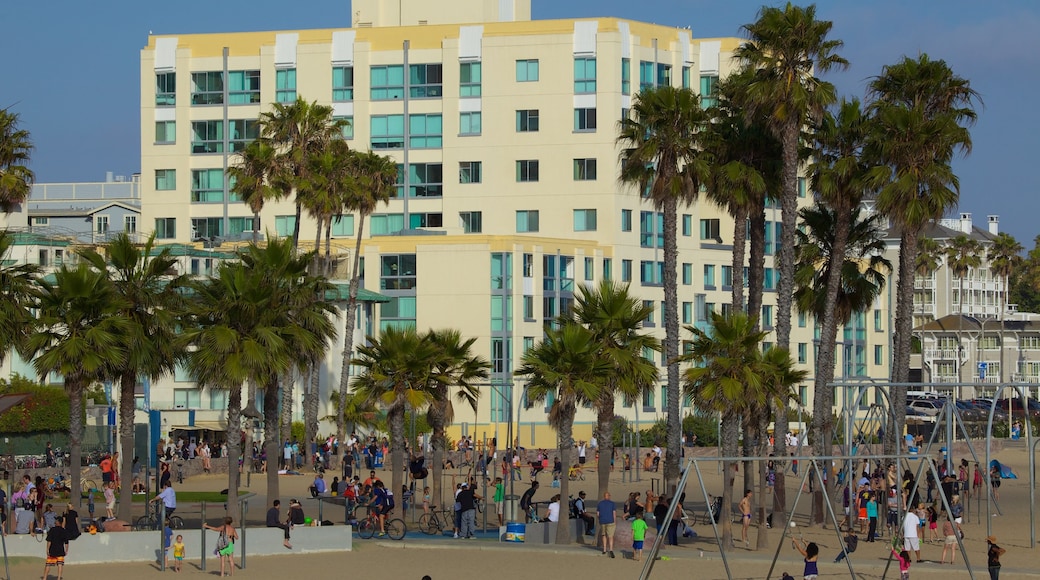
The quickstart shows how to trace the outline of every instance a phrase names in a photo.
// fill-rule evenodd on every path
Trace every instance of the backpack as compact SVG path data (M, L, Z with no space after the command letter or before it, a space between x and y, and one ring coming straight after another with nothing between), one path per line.
M392 509L396 507L395 503L394 496L391 492L387 491L385 495L386 499L386 504L388 509Z
M579 514L577 503L578 500L574 499L569 499L569 513L572 518L577 518Z

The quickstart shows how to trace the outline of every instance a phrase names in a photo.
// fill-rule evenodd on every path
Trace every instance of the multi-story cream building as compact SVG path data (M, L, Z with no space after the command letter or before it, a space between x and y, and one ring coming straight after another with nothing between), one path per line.
M291 235L295 211L291 200L269 203L255 225L250 210L233 196L224 172L244 145L257 136L256 120L271 104L303 98L332 106L335 116L351 121L343 136L355 147L391 155L401 166L398 196L372 216L363 245L365 287L391 298L377 310L378 326L415 325L421 328L454 327L478 339L475 348L492 362L492 375L476 414L457 408L457 433L504 435L506 423L518 419L524 445L550 446L554 442L542 409L522 406L522 383L511 376L523 352L541 338L544 324L571 306L576 286L610 279L631 284L634 292L657 310L645 327L662 337L663 219L632 188L618 185L617 125L641 89L664 84L688 87L705 94L734 68L732 53L740 39L696 39L688 29L610 18L532 21L527 0L461 0L446 2L354 0L353 28L268 32L152 36L141 53L142 229L153 229L160 241L243 240L256 228L269 236ZM680 323L705 326L710 311L728 307L730 285L743 279L729 267L733 224L725 212L705 202L681 210L679 233ZM888 376L888 295L846 329L838 355L846 375ZM772 262L779 231L779 210L769 209L764 327L774 325L776 276ZM618 403L618 414L644 423L662 418L668 393L663 385L631 404ZM795 315L791 352L799 363L812 367L815 349L812 319ZM349 261L358 216L347 214L336 220L331 234L343 264ZM587 438L591 430L591 411L581 410L576 437ZM300 240L314 240L314 221L304 218ZM323 378L323 396L337 383L335 366ZM803 403L812 399L805 385L799 389Z

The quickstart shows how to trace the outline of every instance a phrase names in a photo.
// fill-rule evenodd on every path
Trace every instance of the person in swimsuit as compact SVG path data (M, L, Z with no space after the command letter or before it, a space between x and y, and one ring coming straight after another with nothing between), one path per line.
M744 542L746 547L749 548L750 546L748 535L749 535L749 527L752 515L751 500L752 491L747 489L746 488L744 496L739 503L739 508L742 515L742 539Z
M817 562L819 554L819 548L813 541L807 544L802 540L792 538L793 547L800 552L804 559L804 563L803 580L817 580L818 574L818 567Z

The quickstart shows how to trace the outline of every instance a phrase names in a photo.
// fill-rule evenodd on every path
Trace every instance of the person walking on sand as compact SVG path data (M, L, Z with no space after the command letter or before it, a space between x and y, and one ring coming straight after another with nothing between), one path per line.
M55 526L48 530L46 538L46 556L43 580L47 580L50 567L57 566L57 579L61 580L63 571L64 559L67 553L69 538L63 525L64 521L63 516L57 516Z
M752 518L752 511L751 500L752 490L746 489L743 497L739 503L739 509L742 516L742 523L741 536L746 548L750 549L750 544L748 536L750 523Z
M648 526L643 517L643 511L640 507L635 513L632 521L633 553L633 559L637 562L641 560L646 531Z
M229 566L227 576L233 576L234 568L234 544L238 537L237 533L232 524L234 520L230 517L225 517L222 526L211 526L204 523L204 528L210 530L217 531L219 534L216 546L217 550L217 554L220 558L221 566L221 577L225 576L225 565Z
M908 510L905 517L903 525L903 534L904 550L908 552L912 552L916 554L917 561L921 563L920 546L920 541L918 535L921 520L914 511Z
M999 580L999 577L1001 565L999 559L1007 551L996 544L997 539L992 535L985 538L988 546L987 557L988 569L991 580Z
M957 535L959 527L950 518L949 514L946 514L942 527L942 532L944 539L944 545L941 557L940 564L945 563L945 558L948 550L951 555L951 564L955 564L955 559L957 548Z
M603 499L597 504L597 514L599 519L600 535L603 541L603 554L609 554L610 558L615 558L614 551L614 537L616 526L616 503L612 501L610 492L606 491L603 495Z

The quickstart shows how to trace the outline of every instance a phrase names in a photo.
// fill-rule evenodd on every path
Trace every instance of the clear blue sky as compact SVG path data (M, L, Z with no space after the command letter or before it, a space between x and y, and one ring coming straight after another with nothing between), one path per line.
M150 33L190 33L350 26L350 9L347 1L315 0L294 4L269 0L185 0L169 3L122 0L53 0L49 2L7 2L3 10L6 25L0 39L0 107L11 107L22 116L23 126L32 133L37 148L31 164L41 182L102 180L106 170L126 175L139 170L139 53ZM962 188L961 211L973 212L976 224L985 224L986 214L1000 214L1002 230L1012 233L1029 249L1038 232L1036 216L1040 215L1040 173L1035 155L1040 149L1040 123L1031 111L1040 88L1040 3L1033 0L872 0L868 1L822 0L817 3L820 17L834 21L833 37L846 42L842 54L852 63L849 71L829 75L842 94L862 96L866 80L905 55L925 54L948 61L955 72L969 79L986 101L973 132L974 152L956 165ZM535 19L600 16L616 16L667 25L690 26L695 37L738 35L740 25L753 21L761 2L735 0L532 0Z

